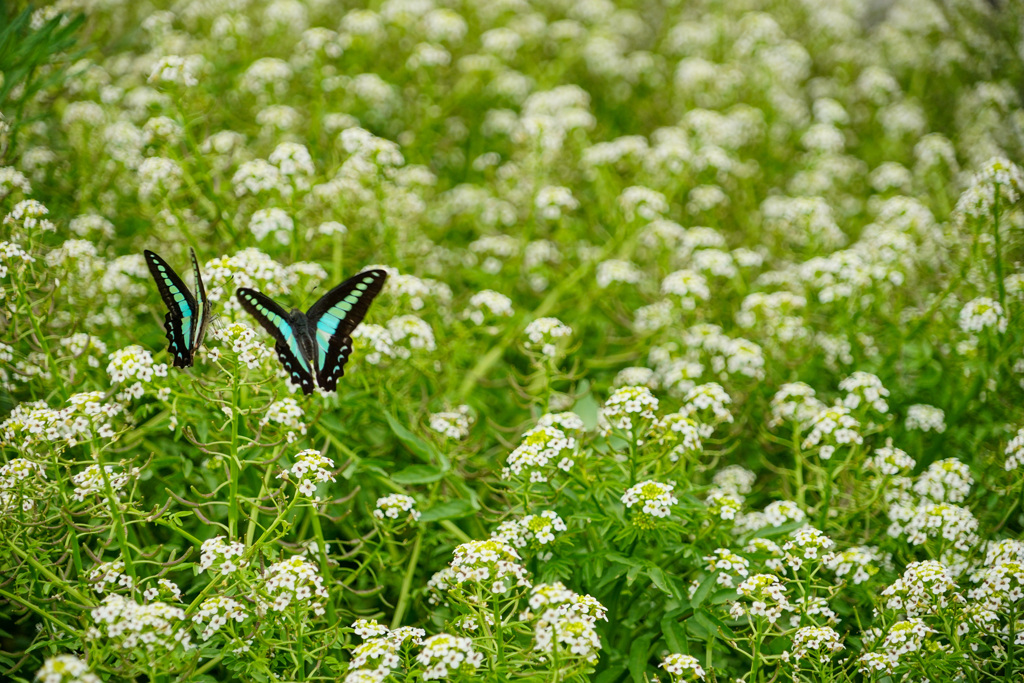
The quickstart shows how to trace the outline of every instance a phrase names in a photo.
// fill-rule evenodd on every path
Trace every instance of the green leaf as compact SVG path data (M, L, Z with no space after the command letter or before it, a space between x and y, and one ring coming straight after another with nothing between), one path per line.
M436 467L428 465L412 465L401 470L390 476L394 482L405 485L432 483L441 479L443 475L442 471Z
M572 411L579 415L584 423L588 431L595 429L597 425L599 405L593 394L589 392L589 383L583 381L577 387L577 391L587 392L578 399L572 407Z
M689 654L688 643L684 626L673 619L667 617L661 620L661 628L667 644L673 653Z
M441 457L433 447L423 439L415 434L402 424L393 416L389 413L384 413L393 434L406 446L409 451L427 463L436 463L443 462Z
M702 581L694 593L691 603L694 608L700 607L711 593L717 584L717 572L713 572Z
M477 509L470 502L462 500L454 500L436 505L423 512L419 520L421 523L427 522L457 519L468 516L476 512Z
M628 668L634 683L645 683L645 675L647 667L649 647L652 639L652 635L646 635L635 639L630 646L629 661Z
M664 572L660 567L653 566L648 569L648 574L652 581L652 582L657 588L670 597L675 597L675 592Z

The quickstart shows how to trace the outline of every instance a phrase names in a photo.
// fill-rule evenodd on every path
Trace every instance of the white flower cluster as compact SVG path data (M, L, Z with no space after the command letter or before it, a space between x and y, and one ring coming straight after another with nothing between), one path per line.
M909 431L916 431L943 433L946 428L944 411L939 408L925 404L917 404L909 406L905 423L905 428Z
M870 675L875 672L891 674L903 655L919 652L923 647L925 639L936 631L930 627L919 617L912 617L906 620L895 623L889 629L876 652L869 652L862 655L858 658L860 671L866 675Z
M909 564L901 577L882 591L881 595L887 599L885 605L887 609L905 613L909 617L921 617L933 615L953 604L964 604L964 598L958 593L958 588L947 566L937 561L929 560Z
M749 574L750 561L727 548L717 548L711 554L702 558L705 563L705 567L708 572L719 572L715 582L721 586L730 588L734 587L736 578L746 579Z
M298 438L297 432L302 435L306 435L307 427L303 420L304 412L295 399L288 397L275 402L269 406L261 419L260 424L265 425L271 423L279 425L288 431L286 437L289 444Z
M474 421L468 405L459 405L456 410L433 413L429 416L429 425L432 430L450 439L461 440L469 436L470 428Z
M805 438L802 444L802 448L807 449L818 447L818 455L823 460L830 460L838 446L853 445L859 445L863 443L863 438L859 432L860 424L850 413L850 408L838 405L822 409L811 421L810 426L811 430Z
M38 683L101 683L101 679L90 671L88 663L73 655L59 655L45 659L42 667L36 672L35 679Z
M637 484L629 488L621 497L621 501L628 510L638 505L635 519L638 526L649 526L655 519L668 518L671 513L671 506L678 504L678 499L672 493L675 484L665 484L649 480Z
M705 678L705 671L696 658L689 655L676 653L672 653L665 656L659 666L669 674L671 683L688 683L694 681L703 681Z
M387 321L387 329L394 344L395 354L398 358L405 359L410 358L414 351L426 351L431 352L436 350L435 336L431 325L420 317L413 315L401 315Z
M95 391L74 394L68 398L67 405L61 409L51 409L42 401L18 404L7 419L0 423L0 445L15 446L23 452L32 452L44 447L60 449L73 446L97 438L111 438L116 434L110 420L124 411L120 403L106 401L104 392Z
M815 567L819 561L826 563L831 559L831 551L835 546L835 542L818 529L809 526L805 526L792 532L789 538L782 547L788 565L794 572L801 571L804 562L813 561Z
M752 604L748 607L739 602L734 603L730 613L733 618L739 618L746 614L756 617L763 617L773 624L786 612L792 610L792 606L785 594L785 584L776 576L772 574L758 574L748 578L736 588L739 595L751 600Z
M873 546L855 546L845 550L833 553L825 559L825 565L836 574L837 581L841 580L848 576L855 586L866 582L883 569L890 569L892 565L891 554L885 553Z
M970 493L974 480L969 467L957 458L948 458L933 463L916 479L913 490L924 499L937 503L962 503Z
M205 60L201 55L191 55L183 57L176 55L166 55L158 59L151 69L148 79L149 83L164 83L179 84L190 88L199 84L197 74L204 68Z
M801 427L809 422L826 407L815 396L815 390L804 382L795 382L782 385L772 398L770 405L772 417L768 426L775 427L785 423L793 423Z
M568 528L561 518L555 511L547 510L538 515L531 514L517 520L511 520L504 522L492 533L491 538L504 544L513 546L519 550L532 544L542 546L552 543L556 537L555 532L563 532Z
M510 317L514 314L514 310L511 299L505 295L490 289L486 289L476 293L470 298L469 306L462 315L477 325L482 325L488 319Z
M256 597L257 614L262 618L270 611L279 613L291 608L307 616L310 610L317 616L322 616L325 612L325 604L329 596L316 567L301 556L294 556L290 559L280 561L269 566L261 576L261 591Z
M232 322L225 325L221 325L213 330L213 338L231 349L232 353L236 355L239 362L251 369L259 367L265 359L270 358L272 354L272 349L262 342L258 333L252 327L242 322ZM222 354L219 347L208 348L208 353L211 361L217 362Z
M324 456L318 451L314 449L307 449L295 454L294 463L290 469L282 470L278 475L279 479L290 481L294 484L301 495L319 502L321 497L315 495L317 484L336 481L333 471L334 461Z
M4 241L0 241L0 278L6 277L9 273L12 266L14 267L28 263L33 263L36 259L17 244L12 242ZM0 290L0 299L6 298L6 287Z
M959 326L964 332L978 333L990 329L1002 333L1006 331L1008 322L1001 305L993 299L985 297L980 297L966 303L961 310L959 316Z
M543 653L557 653L559 662L569 658L595 662L602 645L596 630L596 622L600 619L607 620L607 609L591 596L578 594L568 589L559 581L552 584L540 584L533 586L529 600L529 609L520 616L520 620L532 622L534 629L535 647Z
M125 567L125 562L121 559L99 564L87 573L86 579L93 584L93 590L100 594L118 586L131 590L134 586L134 580L128 575L124 573Z
M228 575L248 566L248 561L244 559L245 551L245 545L241 542L224 542L225 536L217 536L203 542L201 548L201 556L199 564L199 573L210 570L222 575Z
M187 628L185 610L162 602L154 602L142 605L116 594L107 596L101 604L90 611L94 624L88 631L92 639L105 638L107 642L115 645L126 652L135 652L145 657L160 657L176 651L187 651L192 649L191 636Z
M905 474L911 470L916 464L915 460L904 451L892 445L892 439L888 438L884 446L874 450L874 454L865 461L865 469L886 476L893 476Z
M713 484L720 489L726 492L741 495L747 495L753 490L753 486L756 481L756 474L750 470L739 465L730 465L716 472L712 480Z
M845 646L841 644L841 638L835 630L827 626L823 627L810 626L799 628L793 636L792 649L782 654L782 660L798 662L802 659L810 657L822 664L830 662L832 655L845 649Z
M626 386L615 390L607 400L599 413L599 421L602 433L607 434L613 430L630 431L634 432L634 437L642 428L651 426L657 418L656 412L659 406L659 401L647 386Z
M13 167L0 167L0 200L4 199L15 190L19 190L24 194L30 194L32 191L30 183L25 175Z
M38 486L46 477L45 468L40 464L25 458L14 458L0 466L0 513L5 512L16 506L25 511L34 509L39 494Z
M538 426L526 432L521 443L509 456L505 466L502 471L502 477L508 479L513 477L526 479L530 482L547 482L555 467L567 473L575 463L573 459L577 446L577 439L567 435L555 426Z
M680 270L669 274L661 282L661 293L679 297L680 304L684 310L691 311L695 309L698 301L707 301L710 297L710 290L704 276L691 270Z
M212 637L223 627L233 621L239 624L247 620L250 616L241 603L229 597L223 596L215 596L206 599L201 603L197 611L192 617L192 621L197 624L203 626L201 637L204 642Z
M702 426L701 436L706 438L711 436L714 430L714 426L723 423L733 423L733 417L727 406L732 403L732 399L720 384L712 382L696 386L687 391L683 399L684 406L678 412L694 419Z
M167 376L168 367L165 363L155 364L151 352L138 345L131 345L111 353L108 357L110 361L106 371L113 383L124 384L135 379L134 384L125 388L118 396L126 398L138 398L142 396L145 390L144 385L150 383L154 377L162 378Z
M1004 452L1006 459L1004 465L1005 471L1012 471L1024 466L1024 428L1020 428L1017 432L1015 436L1008 442ZM0 425L1 430L3 425Z
M439 680L453 677L458 673L469 677L483 662L483 654L473 650L471 639L442 633L430 637L423 641L422 649L415 659L424 668L422 676L424 680Z
M657 442L664 446L671 446L669 453L669 460L676 463L681 457L698 455L703 452L702 433L702 426L694 420L679 411L665 416L655 422L654 427L657 437Z
M410 496L402 494L391 494L384 497L378 498L376 502L376 509L372 511L373 516L379 520L398 520L404 513L408 513L407 518L411 521L416 522L419 518L421 513L415 509L416 501Z
M541 354L549 358L556 358L564 352L566 343L573 330L555 317L542 317L529 323L524 332L527 338L523 345L527 349L539 348Z
M19 226L28 233L37 230L47 232L54 232L57 228L49 219L45 218L49 213L49 209L37 200L28 199L17 203L10 212L3 218L3 224L13 231Z
M839 389L848 392L841 403L851 410L856 410L862 406L866 406L883 415L888 414L888 404L886 400L890 393L882 384L881 380L874 374L858 371L842 380L839 385Z
M456 547L445 580L447 590L459 588L464 592L472 594L477 591L484 594L502 595L517 587L529 587L530 583L527 577L527 570L520 564L521 559L515 548L494 539L482 541L471 541Z
M636 265L629 261L618 259L610 259L600 262L597 267L596 278L598 287L604 289L615 283L637 284L642 280L642 273Z
M81 472L73 476L71 481L74 486L72 498L77 501L81 502L91 495L107 493L107 483L115 498L120 498L124 489L132 479L136 478L139 472L138 468L117 472L112 465L104 465L101 471L99 464L92 464Z
M398 349L396 349L394 340L390 332L384 326L363 322L351 333L360 360L372 365L379 365L386 359L393 359L398 357Z

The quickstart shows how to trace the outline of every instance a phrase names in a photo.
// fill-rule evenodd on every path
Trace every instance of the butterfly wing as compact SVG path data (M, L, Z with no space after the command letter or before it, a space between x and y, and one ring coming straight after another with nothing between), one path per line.
M314 332L317 343L317 383L325 391L335 391L338 379L344 374L344 366L352 350L351 333L364 318L374 298L379 294L387 277L387 271L376 269L362 272L350 278L330 291L312 306L307 313L310 325Z
M147 249L144 253L147 265L158 286L159 293L168 309L165 319L166 335L169 341L169 350L173 357L173 366L178 367L190 367L193 362L195 326L200 324L196 300L175 271L160 256Z
M190 248L190 253L196 286L197 304L197 313L196 317L198 321L195 337L192 343L192 351L194 354L202 343L211 317L210 310L211 309L194 250Z
M290 322L288 313L267 296L255 290L247 288L241 288L236 291L236 296L241 305L247 310L276 341L275 349L283 366L288 373L290 381L300 387L305 394L312 393L314 386L314 377L313 370L301 352L296 334Z

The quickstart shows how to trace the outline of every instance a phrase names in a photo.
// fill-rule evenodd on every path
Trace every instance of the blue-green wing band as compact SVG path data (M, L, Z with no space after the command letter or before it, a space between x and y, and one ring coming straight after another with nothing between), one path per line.
M166 336L169 342L169 350L173 357L173 366L178 367L187 367L193 365L193 355L198 344L194 343L195 326L201 322L197 317L197 307L196 300L175 271L159 256L153 252L146 250L144 254L147 265L157 285L161 297L168 309L165 319Z
M301 352L296 335L289 320L288 314L267 296L255 290L240 287L236 292L236 297L240 303L276 341L275 349L282 365L289 374L289 380L300 387L306 395L312 393L314 386L313 371Z
M320 387L328 391L335 390L337 381L344 373L344 366L352 350L351 333L364 318L373 300L380 292L387 277L387 271L376 269L359 273L334 288L312 306L307 313L310 325L314 329L317 343L317 380Z

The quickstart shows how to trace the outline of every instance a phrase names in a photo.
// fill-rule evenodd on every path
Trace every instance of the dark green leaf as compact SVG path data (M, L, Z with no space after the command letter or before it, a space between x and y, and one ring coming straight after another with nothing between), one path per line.
M428 465L412 465L401 470L393 474L391 478L394 482L405 485L432 483L439 480L443 475L442 471L435 467Z

